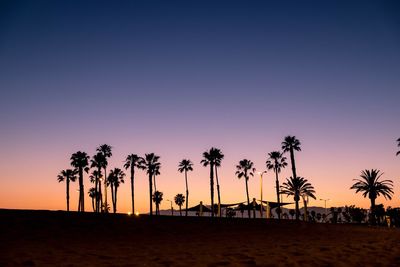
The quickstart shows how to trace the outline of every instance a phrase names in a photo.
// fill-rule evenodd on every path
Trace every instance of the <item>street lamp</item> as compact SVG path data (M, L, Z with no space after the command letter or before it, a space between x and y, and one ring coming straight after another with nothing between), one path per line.
M327 215L327 209L326 205L327 201L331 200L329 199L320 199L320 201L324 201L325 215Z
M265 171L260 172L259 170L258 173L260 176L260 187L261 193L260 191L261 196L261 200L260 211L261 219L263 216L263 174L267 173L266 169Z
M173 217L174 214L172 201L167 199L166 201L169 201L171 206L171 213Z

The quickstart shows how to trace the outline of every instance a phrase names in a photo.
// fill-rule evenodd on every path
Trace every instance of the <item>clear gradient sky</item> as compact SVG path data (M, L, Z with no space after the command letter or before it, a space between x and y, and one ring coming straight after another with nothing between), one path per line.
M93 155L97 146L104 143L113 145L113 155L109 167L121 167L127 154L153 152L161 156L162 167L157 186L167 200L184 191L184 176L177 172L177 163L184 158L189 158L195 163L193 172L189 174L190 204L209 203L209 170L200 165L201 153L213 146L220 147L225 155L220 172L221 195L223 203L245 201L244 180L239 180L234 176L236 163L243 158L253 159L258 169L265 169L266 153L280 148L284 135L296 135L302 143L302 151L296 154L298 174L307 178L315 187L318 198L330 198L329 206L353 204L368 208L370 201L348 189L364 168L378 168L385 172L384 177L395 182L395 196L391 202L379 197L377 202L400 207L400 157L396 157L396 139L400 137L399 115L400 83L400 5L397 1L0 1L0 208L65 209L65 183L59 184L55 178L61 169L69 168L69 155L79 150ZM140 212L148 211L148 181L144 172L138 172L136 187L136 203ZM129 182L119 190L119 212L130 210ZM273 174L269 172L264 179L264 199L275 200ZM251 197L259 197L259 177L249 181ZM72 184L71 206L76 210L78 198L77 184ZM290 175L290 165L281 175L281 181ZM85 192L91 186L85 175ZM322 201L311 201L310 205L323 205ZM90 200L86 197L86 209L90 210ZM165 200L160 208L168 208L169 203Z

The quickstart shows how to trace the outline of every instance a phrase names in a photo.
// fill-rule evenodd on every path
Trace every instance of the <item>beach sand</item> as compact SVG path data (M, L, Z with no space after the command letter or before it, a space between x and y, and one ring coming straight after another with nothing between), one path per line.
M241 219L212 219L208 217L156 217L113 214L108 215L87 213L83 214L52 211L32 211L0 210L0 266L400 266L400 229L376 228L360 225L338 225L297 222L289 220Z

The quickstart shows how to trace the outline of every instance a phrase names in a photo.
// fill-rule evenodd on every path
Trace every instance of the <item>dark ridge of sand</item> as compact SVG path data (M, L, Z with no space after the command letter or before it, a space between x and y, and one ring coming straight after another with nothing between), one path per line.
M260 219L213 219L206 217L151 217L143 215L139 217L117 214L70 213L56 211L0 210L0 266L400 266L400 229L376 228L358 225L340 225L305 223L285 220L281 221Z

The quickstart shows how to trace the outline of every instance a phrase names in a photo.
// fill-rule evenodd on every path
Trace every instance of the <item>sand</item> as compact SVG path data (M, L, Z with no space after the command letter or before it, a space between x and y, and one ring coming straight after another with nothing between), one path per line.
M286 220L282 221L259 219L218 219L191 217L169 217L129 216L124 214L108 215L87 213L83 214L51 211L28 211L0 210L0 266L400 266L400 229L376 228L363 225L338 225L309 223Z

